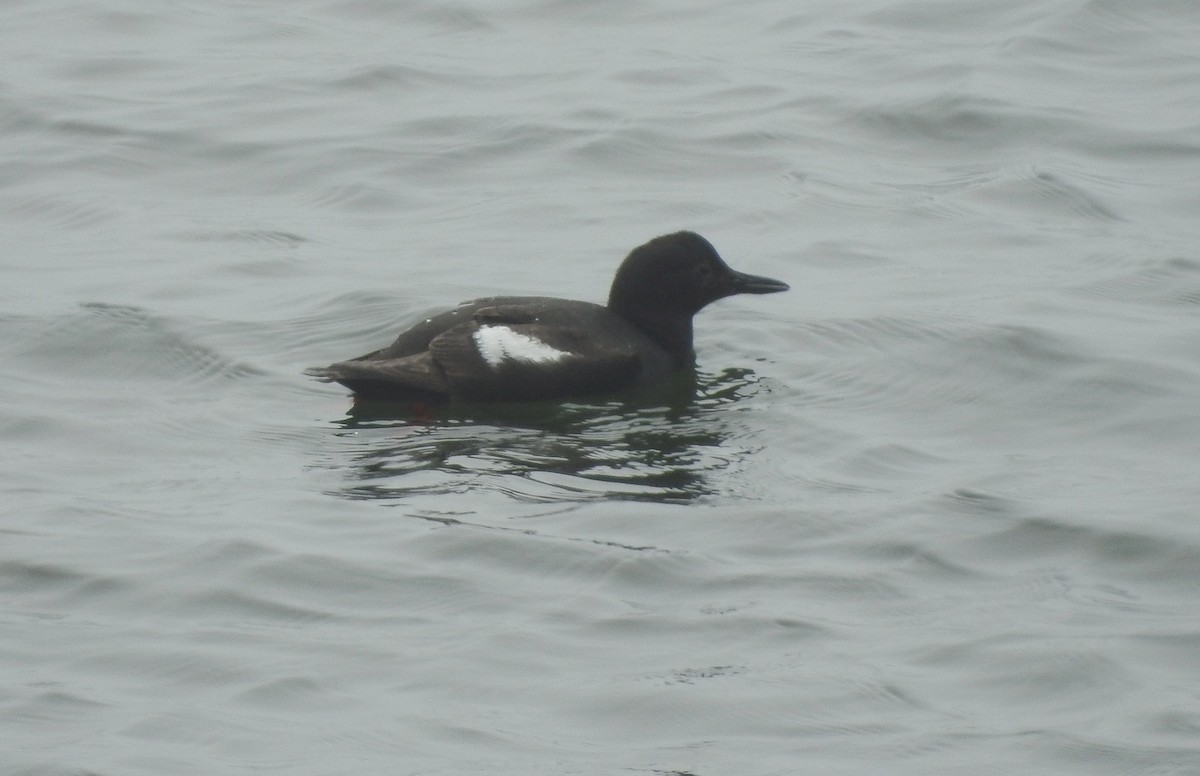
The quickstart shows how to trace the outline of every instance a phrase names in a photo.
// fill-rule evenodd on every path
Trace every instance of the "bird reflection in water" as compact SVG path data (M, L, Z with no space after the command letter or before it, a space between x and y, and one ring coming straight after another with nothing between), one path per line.
M500 492L520 502L543 503L620 500L684 503L721 492L713 476L737 464L749 451L736 442L745 437L728 407L764 389L751 369L729 369L711 376L688 369L663 382L613 400L487 404L414 405L359 400L337 425L339 435L352 444L351 482L337 494L352 499L396 499L421 494L467 494L481 498L480 491Z

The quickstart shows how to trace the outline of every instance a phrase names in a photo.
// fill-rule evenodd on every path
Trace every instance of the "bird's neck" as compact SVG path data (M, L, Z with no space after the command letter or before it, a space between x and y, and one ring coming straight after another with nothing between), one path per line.
M692 317L686 314L670 314L669 312L640 310L635 312L619 309L613 310L636 326L653 341L670 354L675 361L677 369L694 364L693 330Z

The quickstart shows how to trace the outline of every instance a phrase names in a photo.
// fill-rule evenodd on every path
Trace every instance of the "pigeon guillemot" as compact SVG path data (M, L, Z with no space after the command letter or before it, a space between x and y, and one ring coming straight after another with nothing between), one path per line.
M738 272L728 267L708 241L696 233L684 231L655 238L631 251L616 273L606 305L545 297L487 297L464 302L454 309L431 317L402 333L391 345L353 359L306 371L309 375L344 385L364 398L400 401L419 400L518 401L561 398L614 391L652 381L694 363L692 317L710 302L739 293L763 294L787 291L790 286L778 280Z

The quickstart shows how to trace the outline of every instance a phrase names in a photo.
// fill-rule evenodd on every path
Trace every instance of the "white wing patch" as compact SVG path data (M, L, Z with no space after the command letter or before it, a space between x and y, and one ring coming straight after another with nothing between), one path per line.
M559 350L539 340L506 327L507 326L480 326L473 336L476 346L483 359L493 368L497 368L506 360L513 360L533 364L554 363L572 355L571 352Z

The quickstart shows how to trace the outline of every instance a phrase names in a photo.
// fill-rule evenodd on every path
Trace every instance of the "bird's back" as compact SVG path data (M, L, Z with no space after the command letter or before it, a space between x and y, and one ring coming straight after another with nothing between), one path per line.
M320 370L319 376L342 383L360 395L378 398L446 398L517 401L613 391L659 378L677 367L672 358L634 325L599 304L545 297L486 297L465 302L451 310L426 318L398 336L390 346Z

